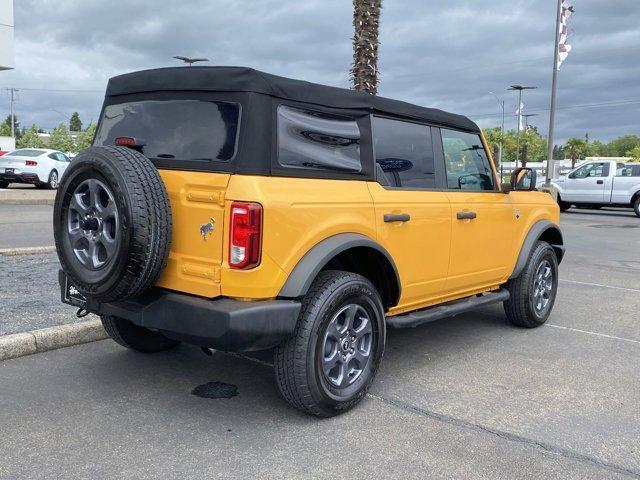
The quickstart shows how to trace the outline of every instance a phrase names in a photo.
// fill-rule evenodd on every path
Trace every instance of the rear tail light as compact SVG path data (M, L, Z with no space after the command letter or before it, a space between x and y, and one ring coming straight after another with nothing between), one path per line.
M25 162L26 166L36 166L38 165L37 161L29 160L28 160Z
M255 203L237 202L233 202L231 206L230 236L229 245L229 264L231 268L238 269L248 269L256 267L260 263L261 251L261 239L262 205Z

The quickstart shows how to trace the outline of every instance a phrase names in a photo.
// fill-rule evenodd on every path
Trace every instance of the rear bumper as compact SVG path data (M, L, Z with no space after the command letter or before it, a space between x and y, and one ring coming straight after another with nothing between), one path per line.
M123 301L110 303L100 303L89 298L84 304L76 298L69 298L66 275L60 270L59 277L62 301L69 304L82 307L93 313L100 315L111 315L127 319L139 326L160 331L168 337L194 344L227 351L246 351L267 349L276 346L294 331L301 306L300 302L285 300L243 301L227 298L222 298L211 300L157 289L153 289L140 297Z
M35 173L23 172L21 173L16 173L12 174L0 173L0 181L12 183L28 183L35 184L40 182L38 175Z

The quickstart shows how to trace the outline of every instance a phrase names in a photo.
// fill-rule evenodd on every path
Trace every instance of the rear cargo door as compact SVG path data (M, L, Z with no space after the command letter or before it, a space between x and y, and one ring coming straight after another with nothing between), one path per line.
M172 244L167 265L156 285L169 289L210 298L220 295L220 270L225 250L223 245L225 193L233 167L239 129L241 105L237 102L198 98L182 92L167 94L161 92L146 94L143 99L128 101L117 98L105 106L94 145L126 145L141 151L158 168L169 194L172 211Z
M188 172L169 170L159 170L169 194L172 211L172 243L168 263L157 283L160 287L207 297L220 296L220 270L223 257L224 209L225 191L231 175L222 173Z

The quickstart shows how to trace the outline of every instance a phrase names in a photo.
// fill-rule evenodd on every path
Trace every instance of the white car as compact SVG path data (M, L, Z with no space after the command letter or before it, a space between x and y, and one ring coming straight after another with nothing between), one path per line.
M62 152L56 150L35 148L26 148L12 151L0 157L0 188L5 188L11 183L25 183L32 184L42 188L56 189L63 174L71 160L67 155Z

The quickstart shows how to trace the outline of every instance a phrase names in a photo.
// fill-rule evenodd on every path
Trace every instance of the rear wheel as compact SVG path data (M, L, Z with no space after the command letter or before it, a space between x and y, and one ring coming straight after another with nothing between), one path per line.
M59 182L58 174L56 170L52 170L49 175L48 180L46 186L47 189L57 189L58 187L58 180Z
M640 217L640 196L638 196L635 200L635 201L633 205L634 211L636 215L636 216Z
M0 181L0 189L4 189L8 187L9 183L4 181Z
M540 241L536 243L524 269L518 277L510 280L507 285L511 297L504 304L505 312L509 321L516 326L530 328L537 327L545 323L549 316L554 305L558 283L558 264L555 250L546 242Z
M160 333L138 326L127 320L118 317L108 316L102 316L101 321L107 333L114 341L123 346L143 353L154 353L166 350L177 346L180 342L168 338Z
M293 335L276 349L274 360L277 383L284 398L294 407L307 413L322 417L330 417L346 411L356 405L366 393L373 380L384 351L385 337L384 311L380 297L374 286L365 278L354 273L335 271L326 271L319 274L304 299L297 326Z
M564 212L568 210L571 206L572 205L568 203L561 200L560 196L558 196L558 198L557 202L559 206L561 212Z

